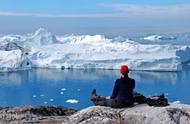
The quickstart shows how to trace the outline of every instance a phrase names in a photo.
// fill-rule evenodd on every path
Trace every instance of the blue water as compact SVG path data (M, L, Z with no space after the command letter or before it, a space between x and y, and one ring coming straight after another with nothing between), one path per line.
M0 106L9 106L32 105L61 105L72 108L77 109L81 109L92 105L90 98L91 89L96 88L98 93L102 95L107 96L111 95L115 79L119 76L119 70L69 70L35 69L31 69L33 70L7 73L0 73ZM146 96L157 95L165 93L170 102L177 101L181 101L182 103L186 103L190 104L190 81L190 66L184 66L182 72L151 72L131 71L129 76L136 80L136 84L135 91L140 92ZM75 99L79 101L75 104L65 103L69 99ZM62 88L66 89L63 94L60 94ZM53 101L49 100L53 98Z

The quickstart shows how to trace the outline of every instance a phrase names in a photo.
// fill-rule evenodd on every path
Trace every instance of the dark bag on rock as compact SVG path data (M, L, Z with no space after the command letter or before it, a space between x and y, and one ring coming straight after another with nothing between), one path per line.
M134 102L141 104L146 103L146 97L143 95L139 93L135 92L133 94Z
M147 98L146 101L148 105L153 106L165 106L169 105L168 102L167 97L166 99L163 93L162 95L158 96L154 96L150 98Z

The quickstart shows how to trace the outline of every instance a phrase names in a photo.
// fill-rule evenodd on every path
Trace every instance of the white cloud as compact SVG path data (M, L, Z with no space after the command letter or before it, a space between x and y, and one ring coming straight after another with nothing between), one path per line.
M121 16L125 17L142 18L182 18L190 18L190 4L186 4L172 5L149 5L131 4L100 4L100 6L108 8L111 8L116 13Z
M155 18L153 19L162 18L186 18L190 19L190 4L169 5L151 5L133 4L98 4L98 6L110 9L110 12L104 13L92 13L74 14L52 14L34 13L26 13L8 12L0 12L0 16L23 16L36 17L55 18L75 18L88 17L92 18L97 17L119 17L138 18Z
M51 14L47 14L31 13L25 13L9 12L0 12L0 16L13 16L28 17L38 17L53 18L75 18L88 17L92 18L97 17L115 17L120 16L116 13L117 14L107 13L106 14L102 13L98 14L100 13L94 14L53 14L55 15Z

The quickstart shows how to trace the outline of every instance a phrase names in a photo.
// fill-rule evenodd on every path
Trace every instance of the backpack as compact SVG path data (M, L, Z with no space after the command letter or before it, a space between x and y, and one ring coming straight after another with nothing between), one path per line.
M161 96L154 96L150 98L147 98L146 101L148 105L153 106L165 106L169 105L168 102L167 98L165 98L164 94L159 95Z
M167 98L165 98L164 94L162 94L158 96L153 96L149 98L147 98L143 95L137 92L134 92L133 95L134 102L138 103L139 104L147 103L149 106L165 106L169 105L168 102Z

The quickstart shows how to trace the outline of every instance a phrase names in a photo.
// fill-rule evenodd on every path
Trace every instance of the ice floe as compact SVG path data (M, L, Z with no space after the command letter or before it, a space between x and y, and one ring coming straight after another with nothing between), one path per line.
M66 88L62 88L61 91L66 91Z
M70 99L66 100L66 104L67 103L75 104L79 102L78 101L74 99Z
M65 94L63 93L65 92L60 92L61 95Z

